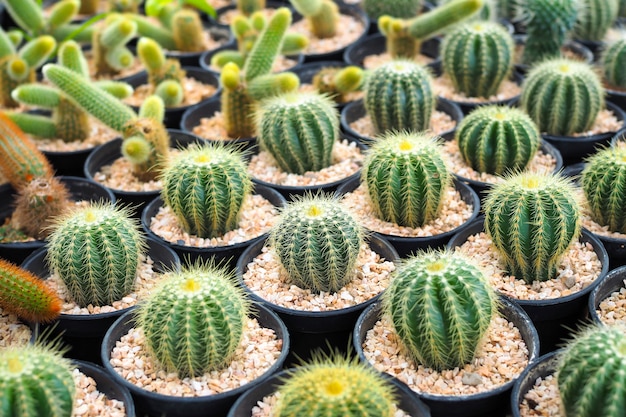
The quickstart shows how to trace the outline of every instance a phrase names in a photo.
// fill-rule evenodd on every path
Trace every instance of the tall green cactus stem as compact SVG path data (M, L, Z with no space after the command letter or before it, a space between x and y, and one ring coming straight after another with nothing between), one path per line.
M133 20L119 15L114 15L113 17L106 20L104 25L93 31L92 46L92 54L97 75L114 75L123 69L128 67L133 63L134 59L132 52L128 49L126 45L137 33L137 25Z
M320 93L329 95L336 103L342 103L346 101L346 94L361 89L364 83L365 77L365 72L362 68L351 65L343 68L335 67L325 67L319 70L313 77L312 84Z
M178 372L179 377L194 377L227 365L241 341L244 326L247 319L250 304L240 287L235 284L233 273L210 264L195 264L184 268L179 272L172 272L165 275L158 286L137 310L138 324L145 334L147 346L152 355L166 370Z
M312 34L317 38L324 39L334 37L337 31L337 24L339 20L339 7L333 0L289 0L292 6L302 15L307 19Z
M556 277L561 259L573 241L579 237L581 225L580 215L581 207L575 195L575 189L570 180L555 174L527 172L512 175L503 182L492 187L484 202L485 222L485 230L492 240L501 261L510 274L529 283L548 280Z
M388 15L392 17L408 19L415 17L419 13L423 6L424 0L391 0L387 1L373 0L363 0L361 6L370 19L374 20L384 15Z
M522 85L521 102L521 108L527 112L542 132L554 135L568 136L588 130L593 124L599 112L604 106L605 91L598 75L588 63L561 58L557 58L540 63L530 70Z
M364 237L364 230L354 215L338 201L329 197L308 195L293 201L282 210L279 220L270 233L270 244L289 277L290 282L301 288L317 292L336 292L349 283L356 275L356 265L358 256Z
M363 165L362 176L377 217L385 221L408 227L420 227L438 217L444 201L446 192L450 186L453 176L447 169L439 137L426 133L390 132L377 140L368 151Z
M253 13L265 9L266 5L266 0L237 0L236 2L237 8L242 15L249 16Z
M466 163L476 171L499 175L524 170L528 165L540 147L541 137L537 127L527 114L518 108L503 106L482 106L469 113L458 126L455 135L461 155Z
M471 17L472 20L495 21L498 19L498 6L499 0L483 0L483 5L479 12ZM439 6L446 4L454 0L439 0L435 3Z
M442 71L449 76L456 91L463 93L469 97L490 97L496 94L502 83L510 74L513 67L514 42L512 37L506 29L498 23L487 21L474 21L459 26L447 33L441 46Z
M0 351L0 390L6 395L0 396L0 409L3 410L3 415L25 417L33 416L42 417L72 417L74 397L76 389L70 361L62 356L63 352L58 347L38 345L27 345L18 347L9 347Z
M620 326L593 326L578 332L567 344L559 359L556 373L560 396L566 415L580 417L605 416L622 417L626 415L626 411L623 406L626 402L626 392L624 388L626 368L626 338Z
M436 104L436 97L432 87L432 76L427 68L408 60L393 60L373 70L368 77L364 89L365 93L364 104L367 114L371 116L372 121L376 134L381 134L393 130L399 131L404 130L423 131L429 128L432 113Z
M163 171L161 177L163 188L161 194L165 203L175 214L182 228L187 232L203 238L211 238L220 236L237 227L243 202L251 192L252 183L241 151L218 145L206 145L204 146L191 146L172 158Z
M272 155L282 170L290 173L303 174L309 171L318 171L331 165L332 161L332 149L339 136L339 115L334 103L329 97L317 93L293 92L266 99L261 101L254 116L257 124L258 141L261 147Z
M390 285L383 295L383 312L388 317L404 346L417 363L436 370L443 370L459 368L472 361L482 339L489 327L492 319L497 313L497 297L487 278L477 265L459 252L433 251L421 251L404 260L395 270Z
M69 210L55 221L52 232L48 238L46 259L52 271L58 275L64 283L72 299L82 307L109 305L122 299L134 289L140 257L145 251L145 239L138 224L130 215L128 210L109 204L93 203L86 207Z
M617 18L619 9L619 0L581 0L580 8L577 16L576 23L572 32L572 36L577 39L595 41L602 41L610 28L615 22Z
M626 39L619 39L607 45L601 55L601 66L604 79L609 85L611 87L626 89L626 74L623 70L626 66Z
M155 94L162 98L167 107L179 105L182 101L184 97L184 90L182 86L186 73L181 67L179 61L174 59L167 59L161 46L156 41L143 37L137 42L137 53L141 61L148 73L148 81L154 90Z
M177 47L177 50L185 52L200 52L206 49L204 45L204 29L200 18L197 11L189 9L181 9L174 15L172 23L172 34Z

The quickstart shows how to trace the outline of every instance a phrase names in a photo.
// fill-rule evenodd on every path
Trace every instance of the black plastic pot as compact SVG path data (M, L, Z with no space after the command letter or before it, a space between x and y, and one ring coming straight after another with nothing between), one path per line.
M557 369L561 351L553 351L540 357L526 369L522 373L513 386L511 394L510 404L513 417L521 417L520 410L520 406L523 401L525 396L534 386L538 378L544 378L555 374Z
M472 206L472 214L466 222L454 229L434 236L412 237L396 236L373 231L374 235L382 237L391 243L401 258L405 258L415 252L419 250L443 248L453 236L468 227L479 214L480 210L480 199L474 190L468 185L454 178L453 185L460 194L463 201ZM337 189L336 194L338 196L348 193L359 187L360 183L360 177L350 180Z
M102 362L116 384L124 387L131 392L138 414L159 417L163 416L172 417L204 417L208 415L212 417L221 417L225 416L236 399L245 392L257 385L264 385L269 377L281 369L289 351L290 343L290 336L284 324L276 314L263 305L254 305L252 316L256 317L261 326L275 331L277 339L282 339L282 347L281 352L275 364L265 373L258 378L232 390L209 396L193 397L182 397L160 394L148 391L131 383L116 372L110 362L112 351L117 341L136 325L135 319L132 311L125 314L115 321L105 335L101 350Z
M254 258L259 255L266 242L266 238L256 242L248 247L237 261L236 272L239 283L250 295L255 302L262 303L277 313L289 330L292 342L290 357L287 363L300 363L300 359L307 360L315 349L322 350L337 349L344 352L349 348L351 333L357 319L363 310L379 298L380 294L367 301L357 305L337 310L323 311L307 311L291 309L272 303L262 298L247 287L243 280L243 275ZM394 248L386 240L372 234L369 238L369 247L387 261L395 261L399 258Z
M113 322L123 314L135 307L130 307L125 309L111 312L87 315L61 314L58 319L48 325L41 325L43 331L49 328L53 335L58 335L71 349L67 355L72 358L89 361L100 364L100 348L104 335ZM175 252L163 244L152 239L147 239L148 249L147 254L154 262L154 272L161 273L180 268L180 259ZM38 250L25 259L21 266L42 279L47 279L51 273L46 260L47 248L45 247Z
M514 379L492 390L486 392L468 395L435 395L427 393L416 393L429 408L433 417L468 417L499 416L504 417L509 411L509 404L511 391L516 379ZM539 338L534 326L527 314L516 303L501 297L499 310L501 315L511 322L518 328L523 339L527 346L529 365L539 356ZM353 340L354 347L361 361L369 363L364 354L362 346L366 338L367 331L372 329L381 316L381 303L377 303L367 308L358 319L354 329Z
M592 63L594 58L593 53L584 45L578 42L569 40L571 41L566 41L562 48L562 52L568 52L578 57L582 61L588 63ZM524 75L528 72L530 66L524 63L516 62L514 65L517 72ZM513 36L516 45L524 45L528 36L524 34L517 34Z
M369 35L361 39L350 46L346 49L343 55L343 61L350 65L354 65L364 67L364 61L366 57L373 55L378 55L387 52L386 37L379 33L377 34ZM420 50L420 54L430 58L434 61L438 59L439 55L440 39L436 37L427 40L422 43Z
M595 288L590 293L588 301L588 308L590 317L596 324L604 324L597 312L601 302L610 296L614 292L618 292L626 286L624 282L626 278L626 266L621 266L611 270L606 274Z
M75 201L86 200L97 202L104 201L115 203L116 198L111 192L101 185L82 177L64 176L66 177L59 177L62 183L66 185L70 193L71 199ZM33 252L45 245L45 240L33 240L35 241L13 242L0 243L0 257L17 264L22 263L25 258ZM9 184L5 184L0 187L0 201L4 202L0 207L0 218L3 221L11 216L14 210L15 196L16 192Z
M609 263L608 255L602 243L591 233L583 228L579 241L591 244L601 263L602 269L597 278L585 288L577 292L564 297L541 300L526 300L503 296L512 300L521 306L534 323L541 341L542 354L555 350L561 343L571 335L571 331L583 322L588 315L587 307L589 294L602 280L608 271ZM471 236L484 231L484 216L475 220L466 228L451 238L447 246L450 250L460 246Z

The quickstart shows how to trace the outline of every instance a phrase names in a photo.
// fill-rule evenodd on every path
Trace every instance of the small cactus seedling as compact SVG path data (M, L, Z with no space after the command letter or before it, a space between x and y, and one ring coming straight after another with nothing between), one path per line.
M96 75L116 75L122 70L129 67L134 62L134 57L132 53L126 45L135 36L137 31L137 24L129 18L121 15L114 14L109 16L102 25L98 26L94 31L92 41L92 53Z
M521 102L521 108L527 112L541 131L552 135L571 136L572 134L586 131L593 125L599 112L605 105L605 91L602 85L600 78L594 69L588 63L561 58L550 60L542 62L531 69L522 85Z
M493 186L484 201L485 223L485 230L492 241L503 264L510 274L529 283L548 280L556 277L559 264L564 254L574 240L578 238L581 228L580 205L575 196L575 189L570 180L555 174L526 172L512 175L503 182Z
M92 203L88 206L69 210L55 220L52 232L48 238L46 258L52 272L56 273L65 285L72 299L81 307L109 305L120 300L133 290L140 258L145 250L145 239L138 224L130 216L128 210L109 204Z
M351 65L343 68L333 67L325 67L321 69L313 76L312 83L315 89L320 93L329 95L336 103L343 103L347 101L346 97L347 93L357 91L361 89L366 78L366 72L359 67Z
M423 0L391 0L387 1L373 0L363 0L361 3L363 9L371 20L377 19L383 15L387 15L393 17L407 19L415 17L419 13L423 6L424 2Z
M623 406L626 402L626 392L624 385L626 370L626 338L623 326L593 326L578 332L567 344L559 359L556 375L560 395L566 416L586 417L601 416L624 417L626 412Z
M482 106L469 113L459 125L455 135L461 155L466 163L474 170L498 175L502 175L508 172L522 171L526 168L538 150L541 142L540 132L535 124L526 113L517 108L505 106Z
M572 36L577 39L592 41L602 41L608 31L615 22L617 18L619 9L619 0L580 0L580 7L577 16L576 23L572 32Z
M452 182L452 174L448 171L438 137L426 133L394 132L379 138L369 150L364 161L362 177L377 217L385 221L408 227L419 227L437 218L441 210L446 192Z
M489 97L495 95L503 82L510 74L513 67L514 42L512 37L505 28L498 23L487 21L474 21L459 26L447 33L441 46L441 55L443 72L449 76L456 91L463 93L469 97Z
M137 309L138 325L144 332L148 350L158 363L168 371L176 371L181 378L198 376L226 365L240 344L250 305L242 290L234 281L233 273L210 264L195 264L184 268L179 272L167 273L145 301Z
M612 42L605 48L601 55L601 63L602 73L606 82L611 86L623 89L626 89L626 72L622 70L626 67L626 37Z
M317 292L337 292L355 277L357 259L364 237L364 230L355 217L339 201L320 195L316 196L308 195L290 203L282 210L279 220L270 233L270 243L291 282L301 288Z
M178 60L172 59L167 59L161 46L156 41L143 37L137 42L137 53L148 74L148 81L156 95L162 99L166 107L178 106L182 101L184 97L184 90L182 83L187 73L182 69Z
M482 339L490 325L493 316L497 314L497 296L483 272L467 258L459 252L435 251L420 251L401 262L394 272L390 285L383 295L383 312L388 317L404 346L417 363L436 370L455 369L472 361Z
M316 37L321 39L332 38L336 33L340 14L338 5L333 0L288 0L295 10L307 19L312 34Z
M318 171L331 165L332 159L332 149L339 137L339 115L334 103L329 97L317 93L293 92L266 99L261 101L255 114L257 124L258 140L261 147L272 155L281 169L290 173L303 174L309 171Z

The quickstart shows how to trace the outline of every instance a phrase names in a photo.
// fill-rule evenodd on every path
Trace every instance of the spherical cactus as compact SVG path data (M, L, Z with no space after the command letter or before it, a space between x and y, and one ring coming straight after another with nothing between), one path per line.
M280 262L285 269L290 280L299 287L319 292L335 292L351 281L356 274L355 266L364 237L364 231L354 216L336 200L321 196L306 196L292 202L284 208L277 223L270 232L270 242Z
M455 133L455 138L459 146L460 153L466 163L473 169L477 171L500 175L525 169L538 150L541 140L540 132L535 124L528 115L518 108L503 106L482 106L474 110L463 119Z
M0 408L3 416L26 417L68 417L72 416L74 398L76 389L69 360L62 357L62 353L56 349L38 345L29 345L21 347L7 348L0 350L0 391L5 395L0 395Z
M553 174L527 172L512 175L503 182L494 186L488 194L484 202L485 222L485 230L492 240L501 260L510 274L529 283L551 279L556 276L559 263L563 255L573 241L580 234L580 206L575 196L575 189L570 180Z
M572 34L574 38L583 40L598 41L602 41L610 27L614 24L617 18L619 9L619 0L581 0L580 7Z
M308 171L318 171L331 165L331 156L333 147L339 136L339 116L333 101L329 97L315 93L294 92L280 95L261 101L255 116L259 142L262 148L268 151L284 171L299 174L303 174Z
M390 133L378 139L368 152L364 161L362 176L377 217L382 220L410 227L419 227L434 219L439 215L444 199L445 194L452 181L452 174L448 171L438 137L425 133Z
M370 116L375 130L378 134L393 130L405 130L422 131L429 128L431 116L436 104L436 96L433 91L432 84L432 76L426 68L409 60L394 60L373 70L366 80L364 104L366 111Z
M610 86L626 89L626 72L622 70L626 67L626 39L620 39L609 44L606 49L602 52L601 59L601 66L604 78Z
M235 149L223 146L209 144L200 146L190 146L172 158L160 176L164 185L161 194L165 204L171 208L185 232L204 238L210 238L220 236L237 227L243 202L251 192L252 184L242 153Z
M138 326L143 330L148 350L157 362L169 372L176 371L181 378L198 376L227 364L240 343L249 308L249 302L245 297L242 289L235 284L233 274L225 269L209 264L198 263L185 267L179 272L171 272L165 275L158 286L137 310Z
M109 305L127 295L133 290L140 257L145 250L145 239L136 221L131 218L127 209L108 204L92 203L90 206L71 209L55 220L53 230L48 239L47 250L47 258L51 271L56 273L64 283L73 301L83 307L91 304L96 306Z
M423 0L393 0L389 1L371 0L362 0L362 7L370 19L377 19L383 15L387 15L399 18L411 18L416 16L420 11L423 5Z
M591 327L582 331L569 342L560 358L557 370L557 380L562 403L567 416L586 417L601 416L622 417L626 416L626 390L624 386L626 371L626 337L622 326L604 326L600 327Z
M503 26L495 22L485 21L468 22L458 27L446 34L441 47L442 66L444 73L450 77L456 91L464 93L467 97L489 97L496 94L501 84L512 70L514 46L513 38Z
M521 101L521 106L539 127L540 131L553 135L570 136L575 133L584 132L592 126L599 112L604 106L604 98L605 92L598 75L588 63L561 58L543 62L532 68L528 74L522 86Z
M395 270L390 285L383 295L383 311L389 318L395 330L403 344L418 363L437 370L451 369L463 366L471 361L497 310L497 296L482 271L459 252L430 251L419 252L404 260Z

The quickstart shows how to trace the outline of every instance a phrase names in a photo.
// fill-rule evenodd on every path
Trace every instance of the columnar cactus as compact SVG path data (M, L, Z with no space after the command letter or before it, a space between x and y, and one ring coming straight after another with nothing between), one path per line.
M134 59L132 52L128 49L126 45L137 33L137 24L129 18L119 15L112 15L103 22L105 23L94 30L92 41L92 54L97 75L114 75L123 69L128 67L133 63Z
M161 193L164 203L172 209L182 227L186 232L205 238L220 236L237 227L243 202L250 193L252 185L242 153L235 149L217 145L205 145L201 146L190 146L172 158L163 171L161 177L163 188Z
M395 270L390 285L383 295L383 312L388 317L400 339L410 354L419 364L437 370L452 369L456 367L462 367L473 359L480 342L490 325L493 316L497 314L497 296L483 272L467 258L459 252L431 251L421 251L403 261Z
M499 16L499 0L484 0L482 8L476 14L471 17L472 20L481 20L496 21ZM439 0L435 3L439 6L446 4L454 0Z
M158 363L168 371L178 372L179 377L195 377L226 365L240 344L250 305L241 288L237 286L232 273L210 264L195 264L184 268L179 272L171 272L165 275L157 287L137 310L138 325L144 332L148 350Z
M355 216L336 200L320 195L315 196L309 195L292 202L282 210L279 220L270 233L270 245L273 249L291 282L301 288L317 292L336 292L352 280L356 274L355 266L364 237L364 229L358 222Z
M337 29L337 24L339 20L339 7L333 0L289 0L292 6L303 16L307 19L311 31L314 36L321 39L330 38L336 35Z
M606 82L611 86L626 89L626 74L623 70L626 65L626 39L620 39L610 43L603 51L601 55L601 63L602 73Z
M364 89L364 106L367 113L371 118L376 134L381 134L393 130L397 131L402 130L422 131L429 128L431 116L436 104L436 96L432 87L432 77L427 68L408 60L393 60L373 70L367 79Z
M505 106L482 106L472 111L463 119L455 133L455 139L458 144L461 155L466 163L474 170L491 174L502 175L508 172L522 171L526 168L538 150L541 142L540 132L535 124L526 113L517 108Z
M502 262L510 274L529 283L548 280L556 277L560 261L572 242L579 237L581 225L580 215L581 207L575 196L575 190L570 180L555 174L526 172L512 175L503 182L492 187L484 202L485 221L484 226L496 249Z
M113 205L92 203L88 206L69 210L55 221L52 232L48 238L46 258L52 272L56 273L64 283L72 299L82 307L109 305L120 300L133 290L139 264L139 259L146 249L145 239L136 221L130 217L128 210Z
M583 40L602 41L609 29L615 22L617 18L619 9L619 0L581 0L580 7L572 34L574 38Z
M557 58L540 63L530 70L522 85L521 106L530 116L541 131L552 135L571 136L572 134L586 131L592 126L599 112L605 105L604 97L605 92L599 76L589 64L564 58Z
M255 116L257 124L258 139L260 146L271 154L282 169L287 172L299 174L303 174L308 171L318 171L331 165L332 149L339 137L339 115L333 101L329 97L316 93L294 92L280 95L260 101Z
M162 99L166 107L176 106L180 104L184 97L184 89L182 85L186 72L182 69L178 60L172 59L167 59L161 46L155 41L149 38L141 37L137 44L137 53L148 74L148 81L156 95Z
M424 0L392 0L388 1L372 0L363 0L361 4L363 9L370 19L374 20L384 15L388 15L392 17L401 18L413 18L419 13L423 6Z
M498 23L487 21L474 21L459 26L447 33L441 46L442 71L449 76L456 91L463 93L469 97L489 97L496 94L502 82L510 75L513 65L514 42L512 37L505 28Z
M362 177L377 217L385 221L408 227L419 227L438 217L447 191L452 181L452 174L448 171L438 137L425 133L413 133L401 132L387 134L377 140L367 153L362 170Z

